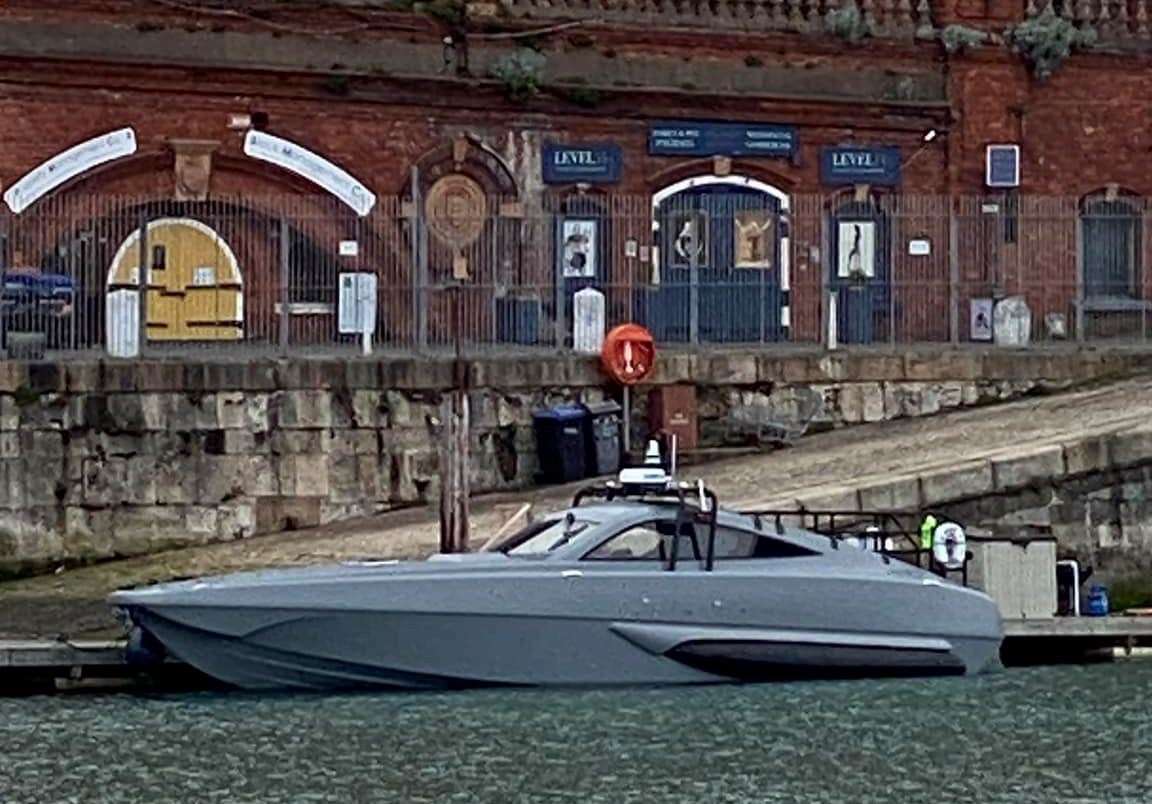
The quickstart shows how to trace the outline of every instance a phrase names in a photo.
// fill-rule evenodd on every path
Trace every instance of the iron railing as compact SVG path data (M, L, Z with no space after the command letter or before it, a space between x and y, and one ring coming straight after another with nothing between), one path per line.
M662 347L749 344L888 345L1002 342L1033 345L1070 340L1146 343L1149 335L1150 214L1146 200L1113 195L1086 200L1010 196L959 198L891 195L860 201L853 194L781 197L729 188L679 194L655 204L651 197L590 194L547 199L534 207L513 199L489 198L477 209L429 209L401 198L385 198L363 219L327 196L240 197L188 203L156 198L60 195L19 214L0 213L0 333L11 357L105 354L201 355L206 349L235 354L471 352L555 352L573 348L573 330L588 287L602 294L606 327L632 321L648 326Z

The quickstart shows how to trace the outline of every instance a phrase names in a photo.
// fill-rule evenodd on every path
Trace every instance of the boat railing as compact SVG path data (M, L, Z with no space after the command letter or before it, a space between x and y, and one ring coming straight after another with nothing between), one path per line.
M672 483L660 488L632 486L625 484L610 482L606 484L586 487L578 491L573 499L572 507L576 508L587 499L596 499L608 502L627 499L636 502L675 504L677 509L674 530L667 550L661 550L665 570L674 571L679 558L681 536L687 533L692 543L695 556L705 571L713 571L715 564L715 555L718 503L717 495L702 484ZM694 525L701 524L707 526L707 535L704 552L701 556Z
M944 577L951 577L958 574L963 585L968 586L968 569L973 556L972 552L966 549L960 567L950 568L936 560L931 547L926 548L921 545L920 525L930 512L922 510L815 509L795 508L791 509L762 509L742 510L738 512L752 518L759 529L764 530L767 522L778 534L783 534L787 526L816 533L829 539L833 547L839 549L846 541L873 551L888 559L896 559Z

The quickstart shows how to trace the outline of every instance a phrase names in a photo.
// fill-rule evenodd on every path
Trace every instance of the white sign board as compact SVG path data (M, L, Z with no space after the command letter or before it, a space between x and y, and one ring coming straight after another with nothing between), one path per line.
M359 256L359 246L357 241L351 240L342 240L339 245L339 252L340 256L349 257L355 257Z
M109 356L119 358L134 358L140 355L139 330L139 293L135 290L129 289L111 290L106 296L106 317L107 349Z
M1031 331L1031 311L1022 295L1005 298L996 303L993 314L993 338L996 346L1019 348L1029 346Z
M4 200L12 211L18 214L45 195L73 178L102 164L134 154L138 148L133 128L124 128L83 142L59 154L35 168L12 185L4 194Z
M606 308L604 294L593 288L584 288L573 295L573 345L576 352L586 354L599 354L602 349L605 336L606 322Z
M922 238L910 240L908 246L908 252L910 256L929 256L931 253L931 242L927 239Z
M375 331L377 311L377 275L369 273L341 273L339 277L339 296L338 325L340 334L370 334Z
M274 164L298 175L316 184L335 196L361 216L367 215L376 203L376 196L357 180L343 169L315 153L295 143L260 131L250 130L245 137L244 151L247 156Z

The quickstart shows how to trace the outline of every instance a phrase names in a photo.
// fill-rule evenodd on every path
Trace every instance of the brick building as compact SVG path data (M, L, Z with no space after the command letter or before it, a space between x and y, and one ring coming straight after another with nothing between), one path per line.
M732 0L689 4L678 0L434 2L213 0L10 0L0 8L0 176L5 192L3 260L7 274L59 276L75 295L74 312L53 339L60 348L90 348L133 337L141 261L148 262L146 336L155 341L237 340L286 346L351 341L356 322L340 327L341 273L372 274L379 309L372 332L380 343L401 348L466 338L488 343L556 344L570 337L574 292L590 284L605 292L609 321L642 320L664 341L763 342L820 340L833 314L841 341L969 339L971 301L1023 294L1039 336L1047 313L1059 315L1074 336L1145 331L1149 242L1144 197L1152 193L1152 98L1146 86L1152 51L1146 0L1041 3L1000 0ZM1067 24L1097 35L1041 82L1036 64L1006 44L1006 31L1029 21L1040 40ZM1020 146L999 152L989 177L988 145Z

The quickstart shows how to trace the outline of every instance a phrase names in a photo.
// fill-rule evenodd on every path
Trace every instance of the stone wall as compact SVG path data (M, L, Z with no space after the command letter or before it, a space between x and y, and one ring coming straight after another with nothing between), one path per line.
M436 437L442 394L452 383L452 363L412 359L385 361L348 360L256 361L247 363L107 362L36 364L0 363L0 572L10 573L129 555L328 523L436 499L437 487ZM664 354L654 384L693 382L698 390L702 445L713 446L746 438L748 420L788 421L802 396L822 402L813 427L829 427L936 413L947 409L988 403L1137 370L1151 360L1136 353L1070 352L1059 356L944 351L935 353L772 356L761 354ZM478 361L468 364L473 416L473 489L479 493L532 484L537 469L532 413L563 401L597 401L611 394L592 359L568 357ZM639 389L634 427L637 445L644 443L644 389Z

